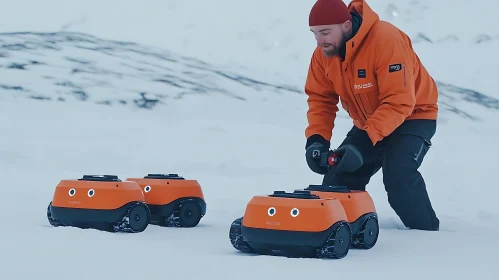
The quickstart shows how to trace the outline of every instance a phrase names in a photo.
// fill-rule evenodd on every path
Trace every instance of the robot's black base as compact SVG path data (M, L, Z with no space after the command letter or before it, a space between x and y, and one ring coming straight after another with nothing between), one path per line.
M334 224L326 230L321 232L298 232L250 228L242 226L242 217L234 221L231 226L229 237L234 248L245 253L252 253L268 255L282 255L288 257L301 257L330 258L339 259L345 257L350 249L351 239L351 228L349 222L338 222Z
M377 217L376 213L368 213L358 218L354 223L342 222L337 222L325 231L316 232L285 231L244 227L242 223L243 218L236 219L231 226L229 234L230 241L234 248L241 252L248 253L282 255L289 257L303 257L332 258L337 259L345 257L348 253L349 249L369 249L373 247L377 241L379 230Z
M202 199L194 197L190 197L186 198L180 198L170 203L163 205L156 205L148 204L151 212L151 219L150 223L156 225L170 227L193 227L197 226L200 220L206 213L206 202Z
M109 210L74 208L55 207L50 202L47 209L47 217L51 225L56 227L61 226L67 226L85 229L94 229L112 232L143 232L147 227L150 220L150 211L147 205L143 202L130 202L117 209Z

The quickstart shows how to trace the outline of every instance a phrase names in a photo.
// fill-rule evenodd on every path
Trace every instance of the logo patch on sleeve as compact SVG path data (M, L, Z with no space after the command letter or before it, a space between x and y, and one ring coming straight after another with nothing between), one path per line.
M366 78L366 69L358 69L358 78Z
M389 66L389 70L390 74L392 72L400 71L402 69L402 65L400 64L393 64Z

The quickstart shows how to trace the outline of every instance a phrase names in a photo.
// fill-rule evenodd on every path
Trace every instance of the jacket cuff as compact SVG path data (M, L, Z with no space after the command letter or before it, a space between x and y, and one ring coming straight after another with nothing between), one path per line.
M306 149L315 142L318 142L322 144L328 148L329 150L330 146L330 141L328 141L322 136L318 134L314 134L309 137L306 142L305 149Z

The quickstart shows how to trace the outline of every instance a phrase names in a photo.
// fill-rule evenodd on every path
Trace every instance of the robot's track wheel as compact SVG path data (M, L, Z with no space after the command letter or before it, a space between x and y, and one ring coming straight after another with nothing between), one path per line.
M164 225L168 227L194 227L198 225L202 216L201 209L199 205L195 200L191 199L187 199L182 201L169 217L166 218Z
M351 245L352 239L352 230L350 224L345 221L343 222L339 222L333 225L333 229L331 234L326 241L324 245L316 249L316 256L319 258L336 259L340 259L345 257L348 253Z
M52 203L50 202L47 208L47 218L50 224L55 227L61 226L61 223L58 221L52 218L51 212L50 210Z
M135 202L130 206L121 221L116 224L113 228L115 232L128 232L135 233L144 231L147 227L149 223L150 217L150 211L148 207L145 203L141 202Z
M379 233L379 227L378 220L376 215L372 214L367 217L364 221L360 229L359 233L355 235L353 239L352 248L359 249L369 249L375 246L378 239Z
M232 245L235 249L244 253L255 253L255 252L248 244L248 243L243 240L243 238L241 230L242 222L242 218L237 218L231 225L229 232L229 238Z

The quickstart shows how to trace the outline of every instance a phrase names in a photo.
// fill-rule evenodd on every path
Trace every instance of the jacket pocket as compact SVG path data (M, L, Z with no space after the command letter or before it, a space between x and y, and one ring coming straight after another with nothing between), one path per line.
M432 145L431 141L420 137L419 138L421 142L420 147L417 153L415 154L414 159L417 162L418 166L422 164L423 159L426 155Z
M362 108L361 108L367 116L368 116L372 115L381 102L379 102L378 93L375 91L367 91L369 92L357 93L356 92L355 97L358 103Z

